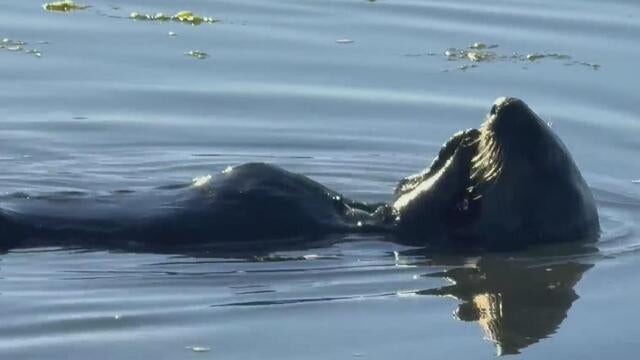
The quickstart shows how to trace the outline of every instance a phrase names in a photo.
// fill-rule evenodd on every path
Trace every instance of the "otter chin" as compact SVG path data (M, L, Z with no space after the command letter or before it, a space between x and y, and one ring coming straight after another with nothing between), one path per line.
M597 240L600 232L599 220L593 195L564 144L545 122L523 101L517 98L503 97L495 101L480 128L457 133L444 146L430 168L424 172L401 181L391 206L397 218L397 230L401 237L416 242L501 249L519 248L533 244Z

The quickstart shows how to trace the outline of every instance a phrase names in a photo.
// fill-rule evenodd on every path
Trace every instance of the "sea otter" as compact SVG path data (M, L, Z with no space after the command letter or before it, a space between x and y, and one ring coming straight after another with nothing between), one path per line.
M251 163L230 168L213 177L202 178L192 184L151 190L147 193L122 194L103 197L72 199L53 196L4 199L0 207L0 243L4 248L30 244L93 243L100 244L133 242L159 245L271 240L289 238L307 239L328 233L371 232L391 233L394 239L415 244L458 247L515 248L538 243L597 239L599 223L593 196L564 145L545 123L523 101L513 98L500 98L495 102L481 127L457 133L443 147L429 168L422 173L403 179L397 187L392 202L383 204L368 204L351 200L306 177L269 164Z
M402 237L422 241L429 239L453 246L479 246L500 249L517 248L533 244L597 239L600 231L598 215L593 195L564 144L552 131L522 100L515 98L497 98L481 127L456 134L443 148L428 170L402 180L396 190L396 197L391 205L398 217L395 227Z

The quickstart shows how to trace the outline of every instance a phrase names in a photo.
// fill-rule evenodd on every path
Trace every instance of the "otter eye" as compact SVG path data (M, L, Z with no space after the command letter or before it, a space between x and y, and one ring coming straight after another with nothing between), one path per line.
M496 115L497 110L497 106L495 104L493 105L492 106L490 110L490 115Z

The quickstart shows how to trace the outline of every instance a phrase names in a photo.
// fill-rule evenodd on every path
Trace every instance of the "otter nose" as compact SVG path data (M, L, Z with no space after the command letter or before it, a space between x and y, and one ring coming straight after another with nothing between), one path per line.
M497 115L497 114L502 107L509 103L512 98L508 97L499 97L497 98L496 98L491 108L490 113L492 115Z
M489 116L496 116L511 107L515 107L523 105L523 102L517 98L511 97L498 97L494 102L490 109Z
M485 128L494 131L500 130L504 133L514 133L517 131L524 131L525 128L531 130L531 126L537 127L537 125L543 121L520 99L512 97L498 98L491 107L485 123Z

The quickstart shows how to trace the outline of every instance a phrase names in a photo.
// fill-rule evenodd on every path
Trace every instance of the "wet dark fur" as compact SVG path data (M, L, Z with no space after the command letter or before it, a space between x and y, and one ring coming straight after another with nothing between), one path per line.
M217 175L204 184L158 189L143 195L130 194L118 199L56 202L49 199L34 199L3 202L0 214L0 247L8 247L44 243L118 243L195 244L292 238L308 239L332 233L367 232L391 233L400 241L424 245L505 249L540 243L597 239L599 231L598 217L592 195L566 148L553 132L520 100L510 98L496 102L482 127L457 133L443 147L429 168L421 173L404 179L396 187L394 199L390 204L367 204L347 199L311 179L268 164L254 163L241 165Z

